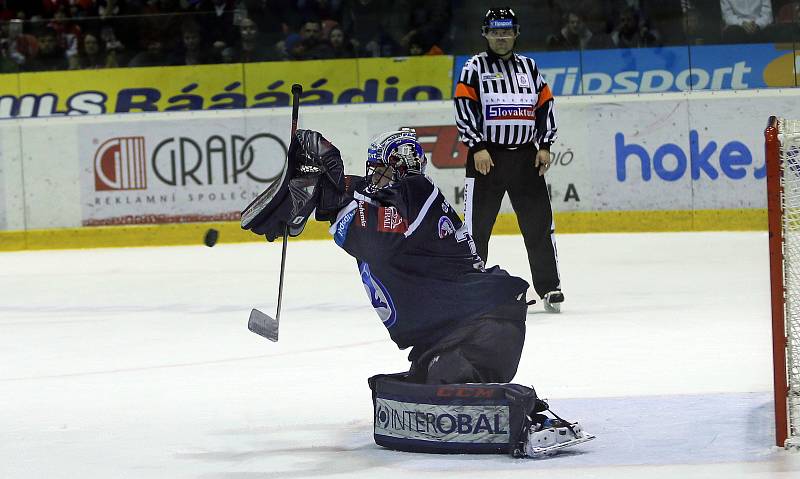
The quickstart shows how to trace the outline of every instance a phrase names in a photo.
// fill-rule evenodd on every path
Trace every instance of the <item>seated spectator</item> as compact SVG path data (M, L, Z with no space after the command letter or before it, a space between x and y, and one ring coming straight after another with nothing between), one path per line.
M80 23L84 30L97 32L107 27L112 28L116 39L124 45L133 48L143 46L139 44L147 31L140 29L141 17L135 16L140 13L141 6L138 1L124 0L96 0L95 6L88 10L85 18L81 18ZM101 42L104 41L101 34Z
M773 2L773 8L776 24L787 23L794 23L798 14L798 10L800 10L800 1L784 0L781 2Z
M721 38L721 11L720 4L715 1L690 1L685 6L684 12L685 18L684 28L685 36L685 43L692 45L715 44L720 42Z
M721 28L721 16L720 3L715 0L641 0L640 4L647 13L648 17L647 23L652 25L660 34L659 42L664 45L699 45L719 43Z
M101 29L99 38L102 44L102 49L108 53L113 52L115 57L121 66L124 63L121 58L125 51L125 46L117 37L114 28L110 25L104 25Z
M388 17L386 13L387 3L376 0L344 0L345 2L342 8L342 27L347 35L356 42L359 53L363 53L369 56L377 57L381 55L385 45L390 45L385 36L384 32L388 30Z
M54 13L52 21L48 23L48 26L57 32L59 45L65 52L68 59L78 54L78 43L82 35L82 31L79 25L73 21L68 14L68 6L64 5L60 5Z
M452 15L452 3L447 0L394 0L392 4L392 8L388 15L388 29L393 45L393 51L387 53L409 53L409 47L412 37L416 37L417 42L427 53L430 49L425 46L440 45L450 27L450 22Z
M297 33L289 33L284 40L282 40L276 43L276 50L278 57L282 60L290 60L291 58L290 52L294 48L295 44L300 41L300 35Z
M23 33L24 25L23 20L17 19L13 19L8 22L4 22L0 23L1 32L0 37L3 38L3 50L6 58L20 66L24 65L29 58L33 58L38 52L39 46L36 38L32 35Z
M235 46L238 36L238 31L240 19L237 20L237 8L235 0L199 0L187 10L198 14L192 16L200 26L201 33L205 41L209 44L218 52L225 48Z
M19 53L14 45L10 42L8 37L9 23L3 20L0 24L2 27L2 31L0 31L0 73L15 73L19 71L21 64L25 62L25 56Z
M270 45L274 45L283 40L286 35L291 31L299 31L301 20L298 16L297 8L295 6L296 0L242 0L242 5L246 11L246 17L254 21L258 27L259 35L262 39Z
M687 13L690 7L693 8L696 1L684 0L640 0L640 9L647 12L647 23L654 26L660 34L661 43L667 45L686 45L686 34L688 18ZM709 3L717 3L713 0Z
M411 56L420 56L441 55L445 54L439 46L435 44L424 34L419 32L416 32L408 38L408 46L404 54Z
M618 15L619 11L615 2L592 0L556 0L552 2L555 15L555 18L559 19L562 26L568 22L568 15L571 13L577 13L581 16L581 20L589 31L596 33L609 33L613 28L614 22L614 18ZM558 31L553 34L557 35Z
M774 26L775 30L773 37L770 41L783 42L796 42L800 41L800 2L796 1L784 4L780 7L776 16L776 22Z
M237 56L237 50L233 47L227 47L220 51L219 56L220 62L228 64L233 63L237 62L236 54Z
M128 64L129 67L141 67L164 66L168 65L168 60L164 52L164 45L160 38L153 36L148 36L145 41L146 49L133 57Z
M357 57L357 54L355 46L351 40L346 36L344 31L341 27L337 26L331 29L329 33L329 44L332 50L332 58L353 58Z
M338 22L341 17L341 8L342 0L297 0L296 6L299 14L304 18L317 18L324 22L326 20L333 20Z
M69 7L70 1L68 0L41 0L42 7L40 13L46 18L53 18L56 12L62 9L65 9Z
M91 69L114 68L119 66L116 50L106 51L103 43L100 41L99 36L92 33L87 33L80 39L78 50L78 54L69 59L70 69Z
M724 43L744 43L764 41L765 37L763 30L773 24L772 4L771 0L719 0L722 13L723 25L722 38Z
M246 18L241 21L240 30L240 38L239 45L225 54L228 60L235 63L256 62L272 61L278 59L277 52L274 45L268 44L264 42L257 25L252 19Z
M321 21L322 29L322 39L328 39L330 35L330 31L335 27L339 27L340 25L338 21L330 19L326 19Z
M19 72L19 65L14 61L8 57L6 46L4 43L3 46L0 50L0 74L9 73L15 73Z
M141 15L138 19L138 35L143 34L153 36L160 39L163 49L169 51L180 43L179 37L181 32L181 23L183 19L182 15L178 14L179 10L178 0L147 0L146 4L141 9Z
M69 17L75 19L86 17L94 15L94 11L96 7L96 0L74 0L70 2L68 13L67 11Z
M170 56L169 65L194 65L214 63L219 63L213 56L213 52L206 48L204 49L199 26L193 20L189 19L182 24L182 42L178 49Z
M25 70L37 72L42 71L49 71L66 70L69 66L64 50L58 45L58 34L53 28L45 27L39 31L36 37L39 48L37 54L28 60L25 65Z
M0 22L5 22L9 21L14 18L16 18L17 11L11 6L7 0L0 0Z
M638 12L633 7L626 7L620 13L616 26L609 35L607 40L610 44L610 48L631 48L654 47L659 45L659 37L657 32L647 26L642 20ZM596 41L593 46L598 46Z
M23 20L30 19L34 17L41 17L43 14L43 3L37 0L5 0L4 2L10 10L16 11L14 17Z
M586 49L593 35L584 22L580 14L575 12L571 12L566 15L566 22L558 33L547 38L546 42L548 50L581 50Z
M97 5L97 15L102 18L106 18L116 16L124 13L121 9L118 0L98 0Z
M289 51L291 60L300 60L327 59L333 57L333 52L330 45L322 41L321 36L321 23L316 20L309 20L304 23L300 31L299 40L294 43Z

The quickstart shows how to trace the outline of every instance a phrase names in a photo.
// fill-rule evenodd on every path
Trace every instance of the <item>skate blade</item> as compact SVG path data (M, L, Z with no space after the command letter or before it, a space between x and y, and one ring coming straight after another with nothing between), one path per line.
M536 457L546 455L562 449L574 446L594 439L597 436L590 434L584 433L582 437L574 439L570 441L546 447L532 447L529 457Z
M249 317L248 324L248 329L253 332L274 342L278 342L278 333L279 325L278 320L267 315L256 309L253 309Z
M544 308L546 312L551 313L560 313L561 311L560 312L561 303L550 303L546 301L543 301Z

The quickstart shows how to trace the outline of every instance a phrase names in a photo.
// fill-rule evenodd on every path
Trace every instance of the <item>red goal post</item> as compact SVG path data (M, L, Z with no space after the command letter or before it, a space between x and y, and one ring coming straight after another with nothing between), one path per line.
M768 223L769 239L772 318L773 357L776 445L788 448L800 448L800 121L783 119L770 116L765 133L765 151L767 170Z

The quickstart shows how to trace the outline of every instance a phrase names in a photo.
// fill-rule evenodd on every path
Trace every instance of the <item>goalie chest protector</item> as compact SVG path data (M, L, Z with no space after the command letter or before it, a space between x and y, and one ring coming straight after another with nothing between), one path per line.
M374 440L378 445L395 450L430 453L488 453L513 454L520 445L524 431L528 424L528 416L533 410L536 403L535 389L517 384L486 384L480 383L437 385L420 384L403 382L406 373L373 376L368 380L372 393L374 413Z

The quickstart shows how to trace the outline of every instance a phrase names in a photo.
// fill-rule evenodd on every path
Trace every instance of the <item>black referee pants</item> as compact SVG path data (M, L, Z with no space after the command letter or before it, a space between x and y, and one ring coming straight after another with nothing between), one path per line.
M548 191L544 176L540 176L534 162L537 150L533 145L522 146L513 151L490 145L488 150L495 165L486 176L476 171L472 153L467 157L465 188L465 220L472 235L478 253L484 261L488 262L488 243L505 193L508 192L524 240L535 290L540 297L550 291L560 289L560 278L558 269L552 212Z

